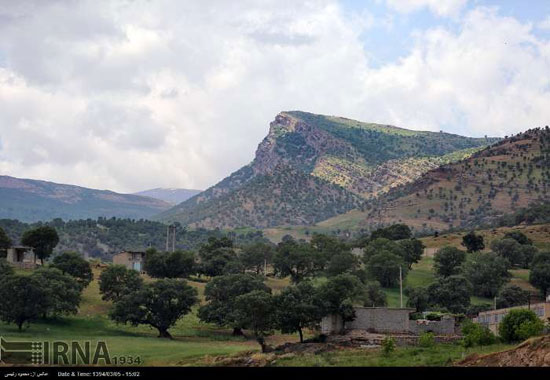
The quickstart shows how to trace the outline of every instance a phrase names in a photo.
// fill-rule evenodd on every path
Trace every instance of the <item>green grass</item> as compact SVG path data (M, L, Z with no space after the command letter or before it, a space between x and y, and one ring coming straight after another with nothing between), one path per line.
M484 347L466 348L458 344L438 344L431 348L411 347L399 347L393 353L385 357L379 349L357 349L333 351L316 355L310 354L295 356L291 355L281 358L276 361L275 366L305 367L344 366L364 366L368 367L373 366L391 367L410 366L448 366L460 360L473 353L484 354L503 350L511 348L513 346L498 344Z

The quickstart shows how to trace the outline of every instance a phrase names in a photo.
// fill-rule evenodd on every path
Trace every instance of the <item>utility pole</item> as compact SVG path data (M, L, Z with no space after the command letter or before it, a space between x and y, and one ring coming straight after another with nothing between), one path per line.
M166 247L165 251L168 252L169 248L169 240L170 230L170 226L167 226L166 243Z
M402 278L402 268L403 267L399 266L399 270L400 286L400 307L403 308L403 295Z
M166 252L170 251L175 252L176 232L176 225L169 225L168 227L167 225L166 245Z
M494 300L494 310L498 309L497 308L497 298L495 295Z

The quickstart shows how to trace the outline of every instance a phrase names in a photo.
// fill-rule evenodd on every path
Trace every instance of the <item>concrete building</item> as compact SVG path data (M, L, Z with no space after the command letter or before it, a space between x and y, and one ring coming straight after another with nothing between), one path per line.
M135 270L139 272L143 272L144 263L145 259L145 252L139 251L124 251L120 253L113 256L113 264L122 265L129 269Z
M374 333L386 333L419 335L424 332L432 332L436 335L455 335L455 321L453 317L449 316L445 316L439 321L417 320L410 320L410 314L416 311L410 308L354 307L356 318L352 321L343 322L341 316L335 314L324 317L321 323L321 332L326 335L339 334L352 330L363 330Z
M498 326L501 321L510 310L519 309L529 309L535 312L536 315L544 322L550 321L550 303L546 302L536 304L519 306L515 307L492 310L479 313L478 317L474 318L473 322L481 324L489 328L493 333L498 334Z
M30 269L35 268L37 264L36 257L31 247L21 246L15 246L7 249L7 253L6 260L13 265L19 268L24 269Z

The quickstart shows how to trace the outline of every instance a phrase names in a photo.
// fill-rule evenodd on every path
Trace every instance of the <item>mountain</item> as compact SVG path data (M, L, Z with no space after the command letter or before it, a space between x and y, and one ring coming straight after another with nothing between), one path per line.
M466 157L497 139L471 138L445 133L407 130L393 126L361 122L339 117L320 115L297 111L279 113L270 124L269 133L259 145L253 161L212 187L169 210L160 214L157 219L170 222L176 221L192 227L221 228L253 227L262 228L283 225L309 225L346 212L362 205L365 201L398 185L411 182L434 167Z
M172 207L169 203L160 200L134 195L120 194L110 191L95 190L77 186L60 184L50 182L26 179L22 179L6 176L0 176L0 219L16 219L26 222L45 221L60 218L67 220L107 217L133 218L137 219L150 217Z
M527 131L500 141L459 162L443 165L426 173L414 182L394 189L363 207L364 211L355 210L319 223L319 227L332 228L371 228L376 225L400 222L405 223L420 231L443 230L456 227L465 228L492 223L506 215L534 205L547 204L550 200L550 131L547 127Z
M148 197L164 201L173 205L175 205L185 201L186 200L201 192L200 190L185 189L173 188L156 188L154 189L148 190L135 193L133 194L135 195Z

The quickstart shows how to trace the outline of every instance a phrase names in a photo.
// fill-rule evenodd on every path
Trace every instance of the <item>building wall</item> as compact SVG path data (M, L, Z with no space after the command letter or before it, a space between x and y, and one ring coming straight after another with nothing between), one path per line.
M119 253L121 254L114 255L113 258L113 264L120 265L122 265L129 269L132 269L132 263L130 260L130 255L127 253Z
M355 307L356 318L353 321L345 323L345 329L354 329L371 330L374 332L409 332L409 314L414 310L408 309L374 308L365 308Z
M450 317L442 317L441 321L418 320L414 321L413 320L409 321L409 325L410 331L416 335L420 335L426 332L431 332L437 335L455 335L455 322L454 318Z
M478 317L474 318L474 322L481 324L489 328L493 333L498 334L498 326L502 319L507 315L510 310L519 309L525 309L529 308L529 305L524 305L515 307L488 311L479 313ZM537 304L530 305L530 309L536 313L541 320L546 321L550 318L550 303L541 303Z

